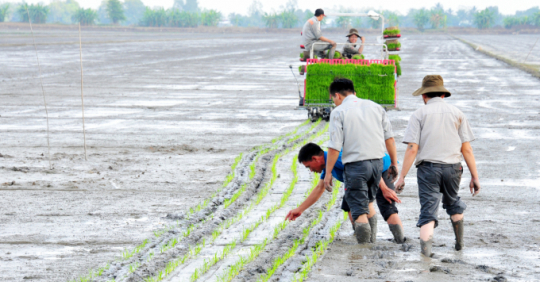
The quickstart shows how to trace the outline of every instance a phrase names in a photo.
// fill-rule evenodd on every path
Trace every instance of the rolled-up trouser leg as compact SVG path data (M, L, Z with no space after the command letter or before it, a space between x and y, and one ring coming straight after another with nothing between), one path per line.
M443 167L443 175L441 191L443 195L442 197L443 207L450 216L457 214L463 214L466 208L466 204L462 201L458 195L459 187L463 170L462 165L458 163L450 167ZM455 236L456 241L455 245L455 249L459 251L463 248L463 234L464 230L463 219L456 222L451 221Z
M440 200L442 195L440 192L440 185L442 177L442 169L439 167L434 167L423 165L418 166L417 175L419 197L421 208L419 219L417 223L417 227L421 227L426 224L434 220L435 224L434 227L438 227L438 209Z
M376 196L377 205L380 212L385 221L387 221L389 217L393 214L398 214L398 209L397 209L395 201L392 201L392 203L390 203L385 199L381 189L378 189ZM395 191L395 188L391 178L390 180L388 175L388 171L386 171L382 173L382 177L385 183L388 188Z
M376 195L381 176L382 166L382 160L367 160L351 163L347 163L345 166L344 176L347 189L344 197L352 213L353 219L356 220L360 215L369 214L369 203L375 200Z
M333 51L331 50L330 52L332 56L328 58L333 58L333 53L335 52L335 48L332 48L332 45L327 42L321 41L322 40L318 40L312 43L316 43L318 44L313 45L314 54L322 54L325 55L326 51L330 49L333 49ZM317 57L321 58L321 56L320 55ZM323 43L324 44L319 44L319 43Z

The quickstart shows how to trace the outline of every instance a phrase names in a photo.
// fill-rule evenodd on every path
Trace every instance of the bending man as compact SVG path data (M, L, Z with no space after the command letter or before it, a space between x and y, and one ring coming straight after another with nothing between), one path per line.
M417 225L420 229L421 253L430 258L432 245L433 231L438 225L438 207L442 196L443 207L450 217L456 240L455 249L459 252L463 247L463 213L467 205L457 196L463 170L461 162L463 156L471 173L470 191L474 196L480 192L480 185L474 156L470 142L474 140L474 136L467 120L463 113L457 108L444 102L444 97L450 97L451 93L445 89L442 77L438 75L429 75L424 77L421 88L414 92L413 96L421 95L425 105L413 113L408 122L403 141L407 146L403 164L402 172L396 184L396 188L399 194L403 190L405 183L404 179L416 157L418 189L421 208L419 219Z
M394 190L393 182L394 178L390 176L388 169L390 166L390 158L387 153L383 159L383 169L382 178L379 185L380 189L377 191L376 198L380 213L388 224L396 243L404 243L403 229L401 221L398 215L398 210L395 203L401 203ZM313 172L321 173L320 180L318 184L302 204L297 208L292 210L287 214L286 219L290 220L294 220L298 217L321 197L325 190L324 183L327 154L317 144L309 143L302 147L298 155L298 161ZM343 182L343 172L344 166L341 160L341 152L331 173L336 180ZM354 231L354 222L348 205L344 197L341 208L348 213ZM372 200L369 204L369 218L376 215ZM377 229L372 229L370 242L375 243Z
M330 50L329 54L329 58L333 58L337 44L335 42L323 36L320 27L320 23L325 16L323 9L317 9L315 12L314 17L311 18L304 24L302 34L304 39L304 43L306 51L310 51L314 43L325 43L323 44L315 44L313 49L315 54L320 58L326 57L324 51Z

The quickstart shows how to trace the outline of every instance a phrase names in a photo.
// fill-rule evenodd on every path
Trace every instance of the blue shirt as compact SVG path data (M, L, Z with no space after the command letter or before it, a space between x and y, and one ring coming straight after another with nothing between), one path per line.
M341 160L342 156L342 152L341 151L332 171L332 176L337 180L341 182L344 182L343 175L344 169L344 165ZM383 172L385 172L390 167L391 161L390 157L386 152L383 158ZM325 179L326 169L323 169L320 179ZM325 162L326 164L327 158L327 152L324 152L324 156Z

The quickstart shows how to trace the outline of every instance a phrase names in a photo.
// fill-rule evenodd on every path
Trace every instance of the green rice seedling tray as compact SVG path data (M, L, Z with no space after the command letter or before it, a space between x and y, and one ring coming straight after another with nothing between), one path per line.
M353 81L357 97L364 99L368 99L382 105L395 105L396 67L393 60L351 60L308 59L306 67L306 74L304 100L304 106L310 106L331 105L332 103L329 97L328 87L336 77L347 78Z

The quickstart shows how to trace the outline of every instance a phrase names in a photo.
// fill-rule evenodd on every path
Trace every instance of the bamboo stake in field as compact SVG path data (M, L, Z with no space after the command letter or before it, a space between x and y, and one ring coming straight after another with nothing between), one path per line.
M84 147L85 159L87 162L87 149L86 145L85 126L84 106L83 83L83 73L82 54L82 48L81 29L81 25L79 21L79 43L80 57L81 77L81 95L82 111L83 131Z
M50 151L49 129L49 121L47 105L46 98L43 85L41 74L41 69L36 45L32 27L31 18L29 14L28 6L26 6L27 13L30 26L36 57L38 65L39 75L40 82L43 96L44 106L46 114L47 134L47 143L48 153L49 167L52 171L52 165Z
M526 57L524 61L525 62L534 48L540 38L538 38L535 42L535 43L532 47L530 51Z

